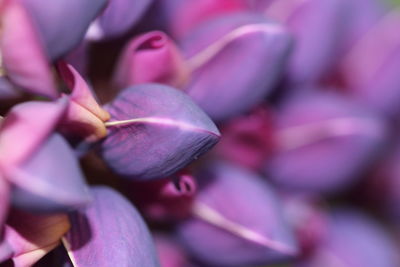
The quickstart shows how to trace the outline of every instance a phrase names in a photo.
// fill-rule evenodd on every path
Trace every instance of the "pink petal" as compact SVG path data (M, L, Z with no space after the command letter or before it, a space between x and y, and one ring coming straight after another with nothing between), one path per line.
M31 93L42 95L53 99L57 97L58 93L54 83L48 60L40 40L25 9L15 0L6 0L0 13L1 21L0 48L5 70L10 79L16 84Z
M5 118L0 128L0 166L5 167L21 163L25 159L50 135L63 115L67 107L67 101L64 97L55 102L47 102L33 101L20 104L12 108Z
M58 68L62 77L71 91L70 99L85 108L104 121L108 120L110 116L104 109L102 109L95 99L93 94L87 83L75 69L72 65L62 62L58 63Z
M125 48L120 57L116 71L114 75L114 83L120 88L124 88L131 85L152 82L160 83L176 87L180 87L186 82L188 74L188 69L180 52L173 41L165 34L159 31L152 31L139 36L131 40L129 44Z

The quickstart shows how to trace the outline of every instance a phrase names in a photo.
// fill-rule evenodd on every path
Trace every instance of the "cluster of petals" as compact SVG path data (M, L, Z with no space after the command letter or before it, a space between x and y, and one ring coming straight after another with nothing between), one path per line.
M385 0L48 0L0 0L0 264L22 267L36 266L225 267L281 266L310 267L399 267L400 177L398 162L400 155L399 103L400 97L400 10Z

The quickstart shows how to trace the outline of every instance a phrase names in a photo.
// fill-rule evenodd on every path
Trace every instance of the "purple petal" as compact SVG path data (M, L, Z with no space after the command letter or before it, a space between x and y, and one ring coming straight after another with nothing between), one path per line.
M152 2L154 0L110 0L106 8L99 18L99 22L102 32L103 36L108 38L112 37L116 37L120 35L125 33L133 27L136 22L138 22Z
M300 266L305 267L335 266L352 267L395 267L400 265L397 246L387 233L377 223L366 216L360 213L352 211L341 210L336 212L332 216L328 233L323 242L319 246L312 257Z
M280 74L288 54L291 40L285 29L278 24L252 14L240 14L221 17L203 24L193 31L181 43L189 66L193 72L191 80L185 90L194 100L212 118L218 120L224 120L248 111L255 105L260 103L271 91Z
M94 197L92 204L85 209L71 214L70 216L72 227L65 237L64 242L71 259L75 266L126 266L129 262L129 266L145 267L159 266L153 242L148 229L145 223L135 208L124 198L115 191L105 187L97 187L92 190Z
M317 81L331 69L337 61L341 41L347 29L348 12L347 0L319 0L305 1L279 0L273 2L267 9L266 15L276 19L286 25L293 34L296 40L296 44L290 61L288 74L290 81L297 84L306 83L312 83Z
M13 107L6 116L0 127L0 164L7 166L14 166L21 162L30 156L53 131L65 112L67 107L67 98L62 98L55 102L45 102L33 101L20 104Z
M0 47L2 60L6 74L12 82L31 93L42 95L53 99L57 97L58 93L54 83L47 57L44 51L38 35L27 12L21 4L16 0L5 1L0 13L0 22L2 26L0 37ZM2 67L0 62L0 68Z
M165 222L182 219L188 217L190 214L194 198L197 188L196 182L191 174L181 173L170 178L155 180L157 181L133 182L130 181L129 188L126 189L127 194L131 197L133 201L138 207L147 219L149 219L160 222Z
M111 120L107 123L109 134L101 145L101 153L106 162L117 174L143 180L166 177L174 173L210 149L219 140L219 131L206 114L193 103L189 97L176 89L161 85L153 84L146 84L125 89L107 108L111 115Z
M352 0L350 1L346 1L348 5L348 9L351 13L351 17L347 25L348 31L343 41L345 42L344 47L346 51L352 47L360 38L376 25L379 21L385 14L389 12L390 6L385 2L378 0Z
M264 264L294 256L297 252L297 248L291 232L283 218L282 209L278 200L270 186L262 181L260 177L246 170L226 164L219 163L212 166L202 172L199 176L200 189L195 204L192 218L179 225L178 233L185 245L197 259L216 266L234 265L247 266L255 264Z
M252 1L246 0L208 0L196 1L174 0L156 0L155 3L154 8L156 8L157 12L154 18L158 20L162 27L166 28L167 32L171 34L174 37L179 39L186 35L195 27L205 21L218 16L246 9L250 4L246 3Z
M33 211L49 212L69 210L78 208L87 204L91 199L88 188L86 184L80 168L79 163L72 150L63 138L57 134L53 134L25 161L17 167L11 167L6 169L6 175L8 179L14 186L13 195L13 203L19 207Z
M63 58L66 62L72 66L84 77L88 75L88 71L90 58L89 54L90 52L91 41L85 40L84 41L80 43L80 45L71 51Z
M275 134L275 138L278 147L276 153L266 165L265 170L271 180L288 189L301 190L311 193L332 192L339 190L355 181L367 165L378 155L379 149L385 142L387 135L387 129L386 122L381 118L368 110L334 94L312 94L298 97L286 102L279 110L277 118L277 128Z
M68 218L65 214L50 215L34 215L15 210L13 210L8 220L5 230L5 242L0 250L0 262L11 258L15 266L31 266L47 253L60 244L61 237L67 232L70 226ZM7 250L8 254L2 254Z
M398 106L398 99L400 99L400 91L399 89L400 79L397 74L400 67L400 39L396 33L400 25L400 11L392 11L375 24L355 45L346 56L342 62L342 70L348 89L349 95L371 107L389 116L396 117L400 114L400 109Z
M107 3L107 0L98 0L94 1L90 0L61 0L56 1L38 0L22 0L23 4L24 4L37 25L42 38L46 46L48 55L54 60L65 54L77 46L83 39L91 21L100 13Z
M139 36L131 40L125 48L120 57L114 76L114 83L120 88L124 88L132 85L150 82L155 82L176 87L180 87L188 80L188 70L183 58L175 44L167 35L159 31L152 31Z

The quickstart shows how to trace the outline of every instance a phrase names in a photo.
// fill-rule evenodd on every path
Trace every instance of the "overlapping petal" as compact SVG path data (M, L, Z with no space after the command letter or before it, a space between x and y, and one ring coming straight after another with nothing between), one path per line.
M42 95L51 98L56 98L59 94L56 89L50 68L47 55L36 29L29 14L19 0L5 0L0 11L0 23L2 24L0 38L0 68L4 68L11 81L23 89L31 93Z
M190 33L185 39L180 42L188 64L192 72L192 76L185 90L188 95L215 120L224 120L248 111L255 105L260 103L271 91L280 76L282 68L285 64L290 49L291 39L288 33L282 26L254 14L243 13L215 18L201 25Z
M275 19L286 25L295 38L296 42L288 67L288 77L292 83L299 84L317 82L332 69L337 62L341 41L346 33L347 29L346 21L351 15L348 10L347 0L319 0L307 1L279 0L274 2L266 9L266 15Z
M205 113L192 102L190 98L183 93L173 88L155 84L147 84L126 88L106 109L111 113L111 119L107 124L109 133L101 145L101 154L111 168L118 174L135 179L143 180L167 177L182 168L208 150L218 141L220 135L218 129Z
M396 246L394 242L390 237L376 222L360 212L347 210L338 210L331 217L328 233L323 242L318 247L311 258L305 261L305 263L297 265L303 267L335 266L352 267L373 267L377 266L386 267L394 267L399 265L399 259Z
M106 134L106 129L103 123L110 118L109 113L102 108L100 106L95 99L93 93L86 82L80 75L71 65L62 62L58 65L61 76L71 91L69 98L69 104L67 113L63 123L63 127L67 133L80 135L90 140L97 140L104 137Z
M187 218L190 214L194 198L197 190L197 186L194 177L186 173L179 173L169 178L154 181L138 182L131 182L126 190L127 194L134 202L138 207L146 218L160 222L171 221Z
M313 94L296 97L287 102L281 107L277 121L277 129L275 133L275 140L279 148L275 155L266 163L265 170L273 181L286 188L311 192L331 192L336 191L353 182L361 175L361 171L378 155L380 147L385 144L387 133L386 121L366 108L334 94L328 93L324 94Z
M131 40L125 48L120 57L114 75L114 83L120 88L124 88L132 85L151 82L155 82L164 84L179 88L184 85L188 78L188 69L180 52L173 41L165 34L159 31L153 31L138 36Z
M0 248L0 262L9 259L11 259L15 267L20 267L31 266L47 253L59 245L62 237L68 230L70 225L67 215L63 214L47 215L35 215L15 210L10 215L5 228L5 239L4 243Z
M71 229L65 237L64 244L75 267L98 266L100 267L113 266L155 267L159 265L154 245L148 229L145 223L137 211L126 199L110 188L102 187L96 187L91 190L94 196L94 200L91 205L70 215L71 225Z
M66 98L62 98L55 102L47 102L33 101L24 103L14 106L6 116L0 127L0 165L7 167L14 166L28 158L53 131L60 120L65 113L68 102Z
M196 258L206 263L218 266L245 266L269 263L296 255L297 251L296 243L290 229L284 220L281 207L278 199L270 185L262 181L260 177L244 169L224 163L216 163L210 166L197 177L199 181L199 190L193 210L193 217L182 223L178 228L178 234L185 245Z
M133 27L141 18L149 7L153 0L109 0L106 8L99 18L98 25L101 29L101 34L103 38L109 38L116 37L125 33Z
M53 134L42 143L31 156L18 166L6 168L5 174L10 182L14 185L13 196L13 202L16 206L33 211L48 212L71 210L84 206L90 202L91 196L80 168L78 161L71 148L63 137L58 134Z
M107 0L98 0L94 1L90 0L61 0L56 1L36 0L21 0L27 10L34 20L44 44L48 55L53 60L58 59L77 46L82 41L89 26L92 20L97 17L107 3Z

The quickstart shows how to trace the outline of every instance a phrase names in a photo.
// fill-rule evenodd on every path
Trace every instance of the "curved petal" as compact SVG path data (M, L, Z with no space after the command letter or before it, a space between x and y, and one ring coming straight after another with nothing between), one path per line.
M56 98L59 94L55 85L48 61L47 56L44 51L38 35L27 12L18 0L8 0L4 2L3 7L0 11L0 21L1 25L0 42L0 69L2 60L7 75L10 79L14 83L30 93L42 95L51 98Z
M398 249L395 243L385 231L374 221L360 212L345 210L336 210L331 217L328 233L324 241L320 243L317 249L309 260L298 266L307 267L333 266L354 267L373 267L377 266L384 267L394 267L400 264L398 253Z
M96 187L91 190L95 198L92 204L85 209L71 214L70 217L72 227L63 240L64 244L75 267L98 266L125 266L128 262L130 266L142 266L151 267L159 266L153 242L148 229L145 223L135 208L124 198L115 191L109 188L103 187Z
M351 13L351 17L347 25L348 29L345 38L343 38L344 45L344 49L346 52L353 47L358 40L378 23L390 10L390 6L388 3L377 0L353 0L349 1L346 1L348 5L348 9Z
M286 102L278 112L277 121L277 128L274 138L278 147L276 153L264 167L268 177L283 187L313 193L334 192L353 182L358 178L360 173L378 154L381 147L387 141L388 128L384 119L365 108L337 95L326 93L299 96Z
M220 134L213 122L208 118L206 114L193 103L190 98L183 93L173 88L156 84L147 84L126 88L107 108L111 115L111 119L107 124L109 133L101 145L101 154L109 166L118 174L136 179L145 180L166 177L174 173L207 151L218 141Z
M106 135L106 129L104 125L104 121L107 121L110 117L109 113L102 108L100 106L95 99L91 90L86 82L72 66L63 62L59 62L58 67L60 74L71 91L71 93L69 97L70 101L67 113L62 123L62 130L68 134L83 136L92 141L102 138Z
M68 103L66 98L62 98L55 102L42 102L36 101L26 102L15 106L9 111L0 127L0 166L12 166L21 162L30 156L53 131L59 121L65 113Z
M263 100L272 90L284 67L291 43L291 38L285 29L280 25L253 14L244 14L240 13L221 17L203 24L192 32L181 43L184 52L192 72L192 77L185 90L188 95L215 120L225 120L248 111Z
M400 37L395 33L400 26L400 12L395 10L386 15L371 28L355 45L345 58L342 63L341 69L348 87L348 91L349 95L384 114L396 118L400 113L400 109L397 104L400 97L400 91L399 89L400 79L397 73L400 66Z
M155 0L155 7L157 10L157 16L153 16L160 21L160 24L175 38L179 39L185 36L195 27L203 22L218 16L246 9L249 5L250 0L208 0L196 1L174 0Z
M206 263L218 266L248 266L256 264L265 264L291 257L297 254L297 246L291 232L284 219L279 201L270 186L262 181L260 177L246 170L224 163L215 163L198 175L199 185L199 191L193 211L193 217L178 226L178 234L186 246L196 258Z
M289 62L288 77L292 83L299 84L318 82L322 78L334 67L337 62L338 56L341 51L341 44L342 40L345 36L348 26L347 22L350 18L351 14L348 10L348 0L316 0L304 1L282 0L280 1L274 1L267 9L266 15L279 21L287 26L291 33L293 33L296 44Z
M102 120L106 121L111 117L98 103L95 99L93 93L86 82L81 76L75 69L74 67L69 64L63 62L59 62L58 67L60 73L63 79L66 83L71 91L69 98L86 109L91 112Z
M94 1L90 0L60 0L56 1L38 0L21 0L34 20L37 25L42 38L46 46L47 52L51 59L55 60L64 55L78 45L83 39L90 24L102 10L107 3L107 0L98 0Z
M153 82L160 83L176 87L181 87L188 80L188 69L180 52L173 41L165 34L159 31L153 31L141 35L131 40L125 48L121 55L113 78L116 85L120 88L124 88L128 86L149 82Z
M141 18L153 0L110 0L106 8L99 18L99 25L100 25L103 37L107 38L116 37L125 33L133 27Z
M68 218L65 214L47 215L35 215L15 210L13 210L8 220L5 230L5 246L7 246L9 253L6 257L0 258L0 262L8 259L12 259L14 266L18 267L31 266L46 254L60 244L61 238L69 229L70 225Z
M58 134L53 134L26 160L17 167L9 167L5 168L5 174L10 182L14 185L13 196L13 202L16 206L33 211L49 212L71 210L86 205L91 199L88 188L80 168L79 163L72 150L64 139Z

